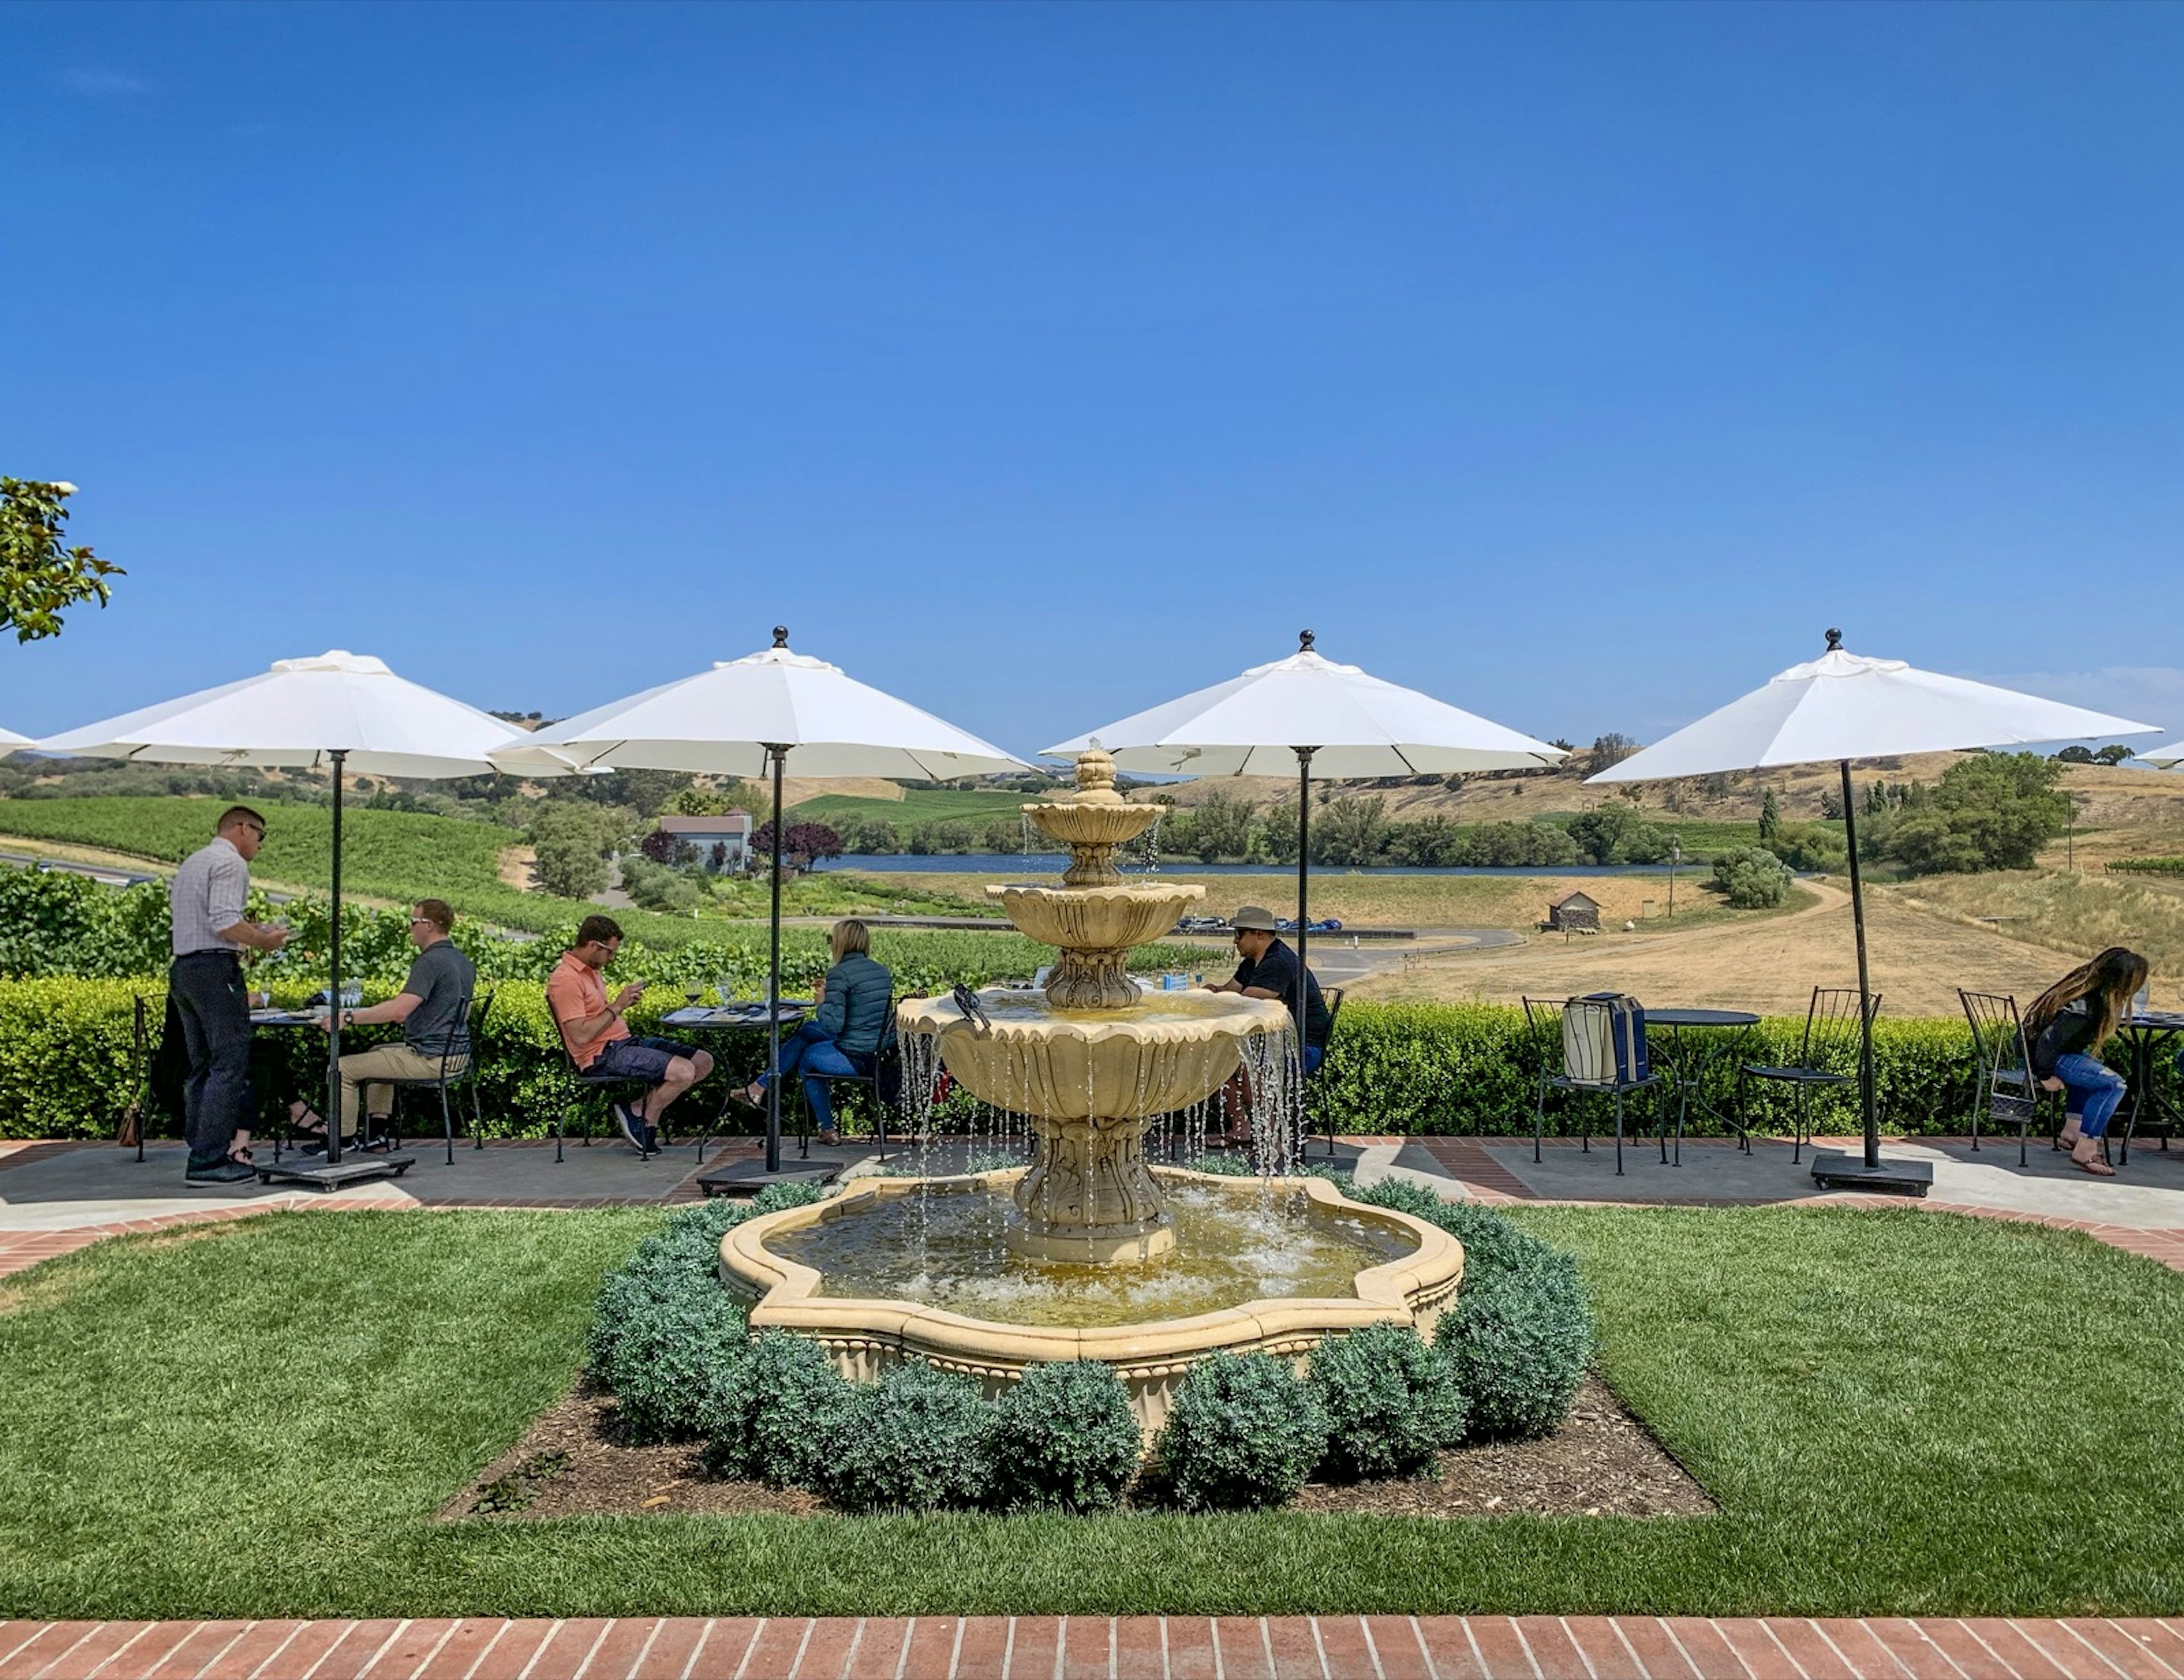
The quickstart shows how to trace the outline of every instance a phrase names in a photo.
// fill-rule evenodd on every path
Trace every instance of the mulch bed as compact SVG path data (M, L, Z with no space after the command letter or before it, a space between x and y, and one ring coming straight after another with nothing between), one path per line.
M1444 1451L1433 1477L1350 1485L1310 1484L1288 1509L1320 1514L1456 1517L1524 1512L1593 1516L1705 1515L1718 1509L1712 1499L1595 1376L1586 1377L1563 1428L1545 1440ZM832 1510L813 1494L710 1477L702 1471L694 1446L632 1446L622 1438L613 1397L586 1382L539 1416L523 1438L440 1513L442 1520L520 1521L585 1515L699 1514L812 1516Z

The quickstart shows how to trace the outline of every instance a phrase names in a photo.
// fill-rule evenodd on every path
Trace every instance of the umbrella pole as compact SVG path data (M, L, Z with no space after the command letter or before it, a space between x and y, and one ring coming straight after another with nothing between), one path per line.
M766 748L772 761L772 841L768 999L769 1037L766 1171L770 1175L780 1172L780 954L782 914L782 872L783 863L783 775L788 746L769 744Z
M337 1165L341 1159L340 1061L342 879L343 778L347 751L337 749L331 754L332 771L330 964L326 1131L326 1163Z
M1299 848L1297 894L1297 974L1295 984L1295 1021L1298 1036L1299 1054L1292 1148L1302 1155L1307 1121L1305 1097L1304 1072L1308 991L1307 975L1310 770L1316 747L1295 747L1300 776Z
M1869 1171L1880 1167L1872 1036L1872 1010L1861 871L1858 854L1850 764L1847 759L1839 761L1852 904L1860 1004L1859 1088L1863 1119L1864 1164Z

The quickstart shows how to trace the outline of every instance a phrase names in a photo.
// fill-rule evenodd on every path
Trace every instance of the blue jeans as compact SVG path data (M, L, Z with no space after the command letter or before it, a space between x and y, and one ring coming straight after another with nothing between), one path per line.
M2054 1071L2066 1087L2066 1111L2081 1115L2080 1136L2097 1138L2103 1135L2126 1092L2126 1081L2100 1060L2074 1052L2059 1057Z
M801 1071L805 1075L804 1089L816 1130L824 1132L834 1129L827 1082L833 1077L860 1077L867 1071L837 1046L833 1036L808 1020L780 1043L780 1067L784 1076ZM768 1076L762 1075L756 1082L762 1089Z

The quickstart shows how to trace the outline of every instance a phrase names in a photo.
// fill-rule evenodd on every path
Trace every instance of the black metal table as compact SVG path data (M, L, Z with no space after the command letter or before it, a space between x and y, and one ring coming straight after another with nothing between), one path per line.
M2126 1015L2117 1024L2131 1044L2131 1108L2120 1148L2120 1162L2127 1165L2131 1142L2148 1108L2153 1110L2153 1125L2161 1132L2162 1149L2167 1151L2170 1136L2184 1117L2155 1086L2156 1049L2184 1032L2184 1012L2148 1010Z
M693 1004L660 1015L660 1025L684 1031L728 1032L755 1029L763 1032L772 1023L766 1003L759 1002L710 1006ZM784 1036L800 1026L806 1015L816 1005L814 999L780 999L779 1023ZM712 1129L699 1140L698 1153L701 1162L712 1135L727 1135L724 1125L733 1098L726 1096ZM800 1153L808 1157L808 1136L800 1122Z
M297 1182L326 1191L381 1177L400 1177L415 1162L415 1156L372 1148L369 1112L360 1114L357 1145L353 1153L345 1149L342 1161L318 1164L306 1169L281 1162L281 1145L276 1137L274 1162L257 1167L261 1182ZM279 1029L323 1028L325 1016L322 1011L275 1008L253 1009L248 1014L254 1031L260 1027ZM338 1115L323 1117L329 1130L339 1125Z
M1747 1011L1705 1009L1646 1009L1646 1021L1649 1035L1655 1027L1667 1027L1671 1036L1667 1060L1679 1100L1674 1164L1680 1165L1680 1145L1686 1115L1695 1099L1701 1110L1726 1125L1731 1122L1704 1097L1703 1078L1709 1069L1735 1056L1747 1034L1760 1022L1760 1015ZM1685 1029L1705 1033L1734 1032L1737 1037L1701 1038L1687 1056L1680 1036Z

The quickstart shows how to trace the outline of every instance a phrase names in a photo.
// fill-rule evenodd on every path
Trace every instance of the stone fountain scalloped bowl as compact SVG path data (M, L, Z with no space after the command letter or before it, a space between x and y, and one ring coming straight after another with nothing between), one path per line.
M770 1250L768 1242L826 1223L872 1215L887 1199L953 1189L1006 1199L1023 1168L950 1178L861 1181L828 1201L760 1216L732 1229L722 1240L719 1271L723 1285L749 1303L751 1330L782 1329L815 1339L851 1380L872 1381L894 1365L917 1359L977 1378L989 1394L999 1394L1037 1364L1095 1358L1116 1370L1149 1440L1167 1415L1175 1385L1191 1366L1214 1351L1261 1352L1297 1361L1328 1336L1380 1322L1408 1323L1428 1337L1459 1287L1465 1263L1462 1244L1436 1227L1397 1211L1352 1202L1322 1178L1275 1180L1273 1187L1416 1246L1407 1254L1355 1272L1348 1297L1289 1297L1254 1299L1182 1318L1090 1327L1002 1321L971 1316L912 1300L827 1296L819 1271ZM1269 1181L1224 1177L1162 1167L1156 1175L1177 1184L1205 1185L1240 1199L1266 1194Z
M978 993L991 1023L983 1029L965 1019L950 998L907 1000L897 1008L899 1032L934 1038L950 1072L974 1094L994 1107L1043 1119L1081 1120L1101 1117L1139 1121L1188 1108L1213 1093L1239 1067L1246 1038L1285 1032L1289 1018L1284 1005L1273 1000L1203 991L1147 996L1138 1004L1121 1010L1046 1011L1028 994L989 987Z
M1071 887L1017 884L989 886L986 893L1000 903L1011 923L1034 940L1067 949L1119 949L1151 943L1170 933L1183 910L1203 898L1206 888L1197 885L1133 882L1128 884Z

